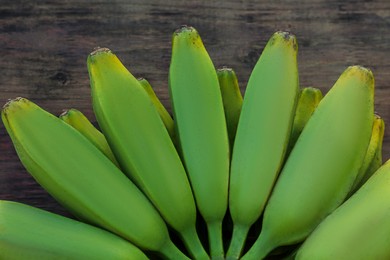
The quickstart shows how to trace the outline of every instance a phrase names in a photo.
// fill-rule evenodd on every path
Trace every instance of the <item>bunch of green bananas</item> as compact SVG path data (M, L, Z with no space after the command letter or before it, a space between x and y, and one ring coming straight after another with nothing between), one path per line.
M87 61L92 93L93 107L101 132L78 110L71 109L56 117L25 98L17 98L8 102L2 110L2 119L21 161L27 170L50 194L80 221L70 219L15 202L0 200L0 259L139 259L158 258L173 259L262 259L282 252L290 258L301 259L390 259L390 161L382 166L383 120L374 114L374 79L370 70L357 65L347 68L324 97L319 89L311 87L300 88L297 65L297 44L295 36L286 32L277 32L270 38L249 79L244 100L233 69L225 68L216 70L197 31L185 25L173 34L172 58L169 73L169 91L172 104L173 119L161 103L147 80L135 78L109 49L99 48L90 54ZM257 222L262 224L257 238L248 236ZM207 236L200 235L202 229L207 229ZM170 239L174 233L181 239Z

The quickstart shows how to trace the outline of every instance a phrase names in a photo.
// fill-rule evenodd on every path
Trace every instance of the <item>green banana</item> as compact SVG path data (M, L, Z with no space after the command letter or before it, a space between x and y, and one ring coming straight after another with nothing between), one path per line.
M223 258L224 252L222 238L222 221L227 211L229 168L229 144L221 94L216 70L209 56L197 31L191 27L184 26L173 34L172 55L169 71L169 88L173 111L174 119L184 161L200 213L207 223L209 243L212 258Z
M148 95L139 82L123 65L117 57L109 49L98 49L89 55L87 62L90 78L94 111L99 124L123 170L140 188L152 202L169 225L179 233L191 255L195 258L204 259L209 258L200 241L195 227L196 219L196 208L190 185L185 170L169 135L156 109Z
M22 98L17 98L7 103L2 110L2 120L14 144L16 150L21 161L29 173L58 201L75 215L82 220L104 228L130 241L142 249L155 251L170 259L187 259L170 240L167 227L157 211L140 190L97 148L86 138L72 127L53 115L45 111L29 100Z
M23 204L15 202L0 200L0 259L35 259L39 260L48 259L122 259L143 260L148 259L142 251L128 242L108 232L90 225Z
M76 109L70 109L65 111L60 115L60 119L67 123L73 127L77 130L89 140L101 151L117 166L120 167L110 147L109 146L105 137L99 130L95 128L85 115Z
M352 259L356 260L375 259L390 259L390 242L389 238L390 230L390 159L380 168L373 175L358 191L331 214L320 224L306 240L298 251L295 259L299 260L324 259Z
M361 187L382 164L382 146L384 134L384 130L385 126L384 124L384 120L375 114L374 123L373 123L371 139L364 159L360 168L358 174L356 178L350 194L352 194Z
M317 107L323 96L321 90L317 88L311 87L306 87L302 89L301 88L298 101L296 109L289 142L286 157L288 157L304 127Z
M160 100L157 96L149 82L144 78L139 78L138 80L141 85L145 90L149 96L156 108L172 140L174 140L174 123L172 117L163 105Z
M217 70L217 74L221 91L222 98L225 115L230 147L230 150L232 150L237 128L243 100L238 83L237 77L233 69L225 67Z
M239 259L249 228L260 216L276 179L283 161L293 120L295 106L299 91L297 60L297 45L295 36L285 32L277 32L271 38L267 44L249 79L244 99L233 150L231 169L229 203L230 213L233 220L233 233L227 256L232 259Z
M370 139L374 112L374 79L371 71L359 66L353 66L346 69L329 92L322 100L303 130L280 175L265 209L261 233L252 247L242 259L263 259L270 251L279 246L294 244L303 240L320 222L324 218L340 205L346 197L353 183L365 154Z

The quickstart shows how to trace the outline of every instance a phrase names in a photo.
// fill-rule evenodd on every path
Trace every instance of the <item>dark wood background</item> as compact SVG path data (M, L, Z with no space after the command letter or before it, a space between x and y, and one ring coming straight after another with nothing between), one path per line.
M327 0L285 1L222 1L144 1L140 0L94 1L10 1L0 0L0 103L4 104L7 100L20 96L28 98L57 116L65 108L76 108L84 112L91 121L96 122L92 110L86 60L88 54L97 46L111 48L135 76L148 79L165 105L170 109L167 87L167 78L171 49L171 36L173 31L183 24L191 25L198 29L216 67L229 66L235 69L243 92L252 69L268 39L277 30L288 30L296 34L299 46L299 59L300 81L302 86L316 86L326 93L347 66L357 64L371 68L376 79L376 112L390 122L390 0L347 1ZM70 214L53 200L30 176L21 165L3 125L0 122L0 199L19 201L65 215ZM383 153L384 160L390 159L390 123L385 134Z

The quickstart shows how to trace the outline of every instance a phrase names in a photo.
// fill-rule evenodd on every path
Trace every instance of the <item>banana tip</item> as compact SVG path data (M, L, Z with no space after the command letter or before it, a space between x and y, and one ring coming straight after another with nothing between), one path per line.
M26 99L22 97L16 97L18 98L10 99L4 104L2 108L3 110L4 111L8 109L13 106L13 105L18 103L21 102L27 102L27 99Z
M71 109L64 109L60 115L59 114L59 118L65 117L69 114Z
M295 51L296 49L297 51L298 47L297 40L295 35L292 33L288 31L276 31L270 40L271 44L273 44L279 40L279 41L282 40L289 44L291 44Z
M365 74L371 74L372 76L372 71L368 68L365 67L361 65L355 65L351 66L347 69L358 71L360 71Z
M204 48L203 45L201 38L197 30L193 27L185 25L183 25L173 33L172 38L172 49L174 50L178 48L177 46L187 46L192 44L195 47L200 48Z
M236 77L235 72L232 68L224 66L223 67L216 70L218 77Z
M347 68L345 72L348 74L354 75L360 77L360 78L368 83L371 83L368 85L373 86L374 84L374 78L373 74L371 70L363 66L359 65L355 65Z
M288 31L278 31L275 33L281 36L286 40L288 40L293 37L295 38L295 35Z
M108 48L102 47L96 47L90 54L90 56L94 56L102 53L109 53L113 52Z
M233 71L233 69L229 67L225 66L223 66L223 67L216 70L219 72L225 72L225 71L229 72Z
M180 28L179 28L174 31L174 35L178 35L184 32L196 32L196 29L194 27L186 25L181 25Z
M377 118L379 120L383 118L376 112L374 112L374 116L376 120Z

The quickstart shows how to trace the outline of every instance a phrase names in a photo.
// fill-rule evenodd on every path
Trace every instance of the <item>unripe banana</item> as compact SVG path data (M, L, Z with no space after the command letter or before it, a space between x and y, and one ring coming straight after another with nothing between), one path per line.
M184 168L165 126L159 115L155 106L137 79L127 70L116 56L109 49L98 49L88 56L88 68L90 76L94 111L99 124L123 170L141 189L157 208L168 224L178 231L191 254L195 258L209 258L199 239L195 227L196 219L196 208L190 185Z
M374 112L374 79L371 71L359 66L351 66L343 73L329 92L322 100L300 135L295 146L285 164L271 195L264 212L262 230L256 242L243 258L247 260L252 259L256 260L263 259L270 251L279 246L295 244L303 240L321 221L344 201L355 179L364 156L370 139Z
M390 259L390 198L390 159L380 168L374 174L361 188L322 222L305 241L299 250L295 259L300 260L309 260L316 259L320 260L335 259L352 259L356 260L377 259Z
M293 148L298 138L307 122L310 118L313 113L321 100L323 96L321 90L317 88L311 87L306 87L301 89L296 109L290 138L286 155L286 158Z
M111 233L93 226L86 224L30 206L15 202L0 200L0 259L28 259L32 260L57 259L115 259L144 260L148 259L142 251L128 242Z
M73 127L77 130L89 140L101 151L116 165L119 166L119 165L104 135L97 129L93 125L83 113L76 109L70 109L65 111L60 115L60 119L67 123Z
M140 190L99 150L86 138L72 127L60 119L42 109L27 99L19 98L6 103L2 112L2 119L21 161L27 170L37 181L44 188L58 201L75 215L82 220L104 228L128 240L143 249L155 251L170 259L187 259L176 247L169 238L167 227L157 211Z
M384 134L385 125L384 124L384 120L375 114L375 118L374 120L370 142L364 159L357 176L350 194L352 194L361 187L382 164L382 146Z
M145 90L149 96L156 108L168 132L172 139L173 141L174 137L174 123L172 117L163 105L160 100L157 96L149 82L144 78L139 78L138 80L141 85Z
M243 100L238 83L237 77L233 69L224 67L225 68L218 69L217 72L222 98L225 115L226 122L228 134L229 139L230 149L232 149L236 133Z
M216 71L197 31L191 27L184 26L173 34L172 57L169 72L169 87L175 124L185 164L199 210L207 224L210 248L212 258L223 258L222 227L222 221L227 210L229 167L229 144L221 94Z
M249 79L244 99L233 150L231 169L229 203L230 213L233 220L233 234L227 257L234 259L239 258L249 229L254 222L259 218L262 212L281 167L288 142L294 115L296 101L298 97L299 89L297 61L297 45L295 36L285 32L277 32L271 38L267 44Z

